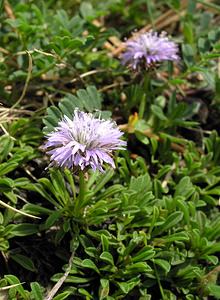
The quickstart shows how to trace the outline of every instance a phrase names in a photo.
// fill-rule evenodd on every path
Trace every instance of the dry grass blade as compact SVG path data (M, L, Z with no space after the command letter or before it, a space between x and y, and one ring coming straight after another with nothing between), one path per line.
M11 7L10 3L6 0L4 2L4 8L6 13L10 19L15 19L15 16Z
M1 205L7 208L12 210L13 211L23 215L29 217L36 219L41 219L41 218L30 214L26 213L11 206L0 200L0 205Z
M7 290L20 285L24 284L26 282L21 282L23 283L19 283L7 286L3 287L0 288L0 292L1 291Z
M100 73L106 72L106 70L102 69L98 70L92 70L85 73L81 74L76 78L73 79L69 82L73 83L77 81L78 80L80 80L84 78L85 77L90 76L95 74Z
M32 111L21 109L15 109L2 107L1 109L0 107L0 123L1 125L8 122L19 119L19 118L25 116L23 115L32 116L34 113Z
M66 279L68 276L71 269L73 260L75 253L75 251L73 251L69 260L68 266L64 274L54 286L48 294L48 296L44 299L47 300L51 300L53 299L55 295L63 284Z
M26 93L30 79L31 79L32 67L33 67L32 63L32 59L31 54L27 51L29 62L28 68L28 72L24 87L21 95L14 105L13 104L12 109L16 107L23 99Z
M26 51L27 54L29 59L28 72L24 87L21 95L14 105L10 108L3 108L5 107L0 108L0 124L13 120L17 119L19 115L26 114L31 115L34 113L32 112L27 110L23 110L15 109L15 107L19 105L19 104L23 99L26 93L31 76L33 64L32 63L32 58L30 52ZM13 114L13 116L10 115Z

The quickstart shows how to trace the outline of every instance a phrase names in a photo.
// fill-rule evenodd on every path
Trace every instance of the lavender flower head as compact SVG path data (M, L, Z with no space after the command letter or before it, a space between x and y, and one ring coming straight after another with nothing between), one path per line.
M120 138L123 134L117 127L113 121L96 118L90 113L85 113L76 109L71 119L66 116L60 121L54 131L47 135L47 141L43 148L47 150L47 154L50 154L51 165L56 165L69 168L78 167L83 171L86 167L90 167L94 170L99 170L103 172L102 166L105 162L114 168L115 165L111 155L114 150L120 149L124 150L126 142L121 140Z
M126 65L127 64L135 70L143 66L146 68L148 68L158 62L166 61L167 60L171 61L175 61L179 59L178 54L178 48L176 44L167 37L165 32L163 32L159 35L157 32L149 31L149 32L142 34L133 40L130 40L125 43L126 49L122 56L122 64Z

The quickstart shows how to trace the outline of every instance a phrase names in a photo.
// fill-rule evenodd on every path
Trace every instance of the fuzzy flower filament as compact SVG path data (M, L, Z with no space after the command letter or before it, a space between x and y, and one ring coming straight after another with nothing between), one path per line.
M179 59L178 52L178 48L176 44L167 37L165 32L162 32L160 35L156 32L150 31L139 36L132 40L127 41L125 44L126 49L125 50L121 57L122 59L122 64L128 65L135 70L142 67L147 68L147 69L156 63L159 63L163 61L175 61Z
M91 113L82 112L76 109L71 119L66 116L59 122L57 127L55 127L54 131L47 135L47 141L43 147L51 157L50 156L51 164L49 165L56 165L69 168L78 167L82 170L90 166L94 170L98 170L103 172L102 164L106 163L115 169L115 165L112 156L112 151L120 149L125 150L126 142L120 139L123 134L117 127L116 123L111 120L104 120L99 118L95 118Z

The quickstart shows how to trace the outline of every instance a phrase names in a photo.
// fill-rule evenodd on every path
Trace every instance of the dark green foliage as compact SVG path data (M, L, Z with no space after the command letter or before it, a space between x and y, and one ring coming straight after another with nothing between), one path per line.
M71 192L66 189L74 180L71 174L66 170L66 177L68 181L64 182L61 173L57 170L51 173L51 183L45 178L40 179L40 184L32 187L42 195L56 205L59 210L49 215L42 227L43 231L57 224L59 229L53 238L56 243L61 241L69 231L73 230L77 224L80 234L70 274L66 282L72 287L65 289L73 295L83 295L85 291L78 288L86 284L86 292L90 294L91 299L98 299L103 297L103 293L111 299L119 299L129 295L138 298L143 294L161 284L164 288L164 293L170 289L180 296L185 294L202 295L208 291L208 287L203 292L203 282L218 265L218 260L220 229L219 231L220 217L216 209L218 202L218 167L212 168L214 154L208 151L202 157L195 148L189 147L190 153L185 149L185 158L173 156L173 161L166 165L158 165L158 171L151 178L142 162L132 166L132 173L144 173L132 177L129 168L130 161L120 158L119 160L121 179L128 184L121 185L117 184L117 176L110 170L103 175L93 174L88 189L86 199L79 218L72 219L74 215ZM210 278L207 282L212 294L216 292L213 286L217 280ZM58 280L62 274L55 274L51 280ZM104 188L111 180L115 181L115 185ZM32 206L26 206L25 211L30 212ZM212 136L205 141L212 141Z
M76 96L71 95L73 94L68 94L60 101L59 105L59 109L54 106L50 106L47 110L47 116L43 119L43 123L46 125L44 129L44 133L48 133L52 131L55 126L57 126L58 122L64 115L70 119L76 108L89 112L94 112L96 109L98 117L99 115L103 118L109 118L112 114L109 112L99 112L101 109L101 104L102 100L100 95L94 86L87 86L86 90L82 89L78 90Z

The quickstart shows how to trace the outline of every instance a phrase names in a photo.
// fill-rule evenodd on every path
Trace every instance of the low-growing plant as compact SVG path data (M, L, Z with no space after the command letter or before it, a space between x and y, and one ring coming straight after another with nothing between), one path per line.
M178 299L197 300L220 299L219 276L220 227L219 204L220 187L219 84L220 31L218 26L220 7L217 1L163 1L127 1L123 0L105 1L46 1L6 0L0 2L1 15L0 44L0 228L0 299L53 300L69 299L104 300L130 299L173 300Z

